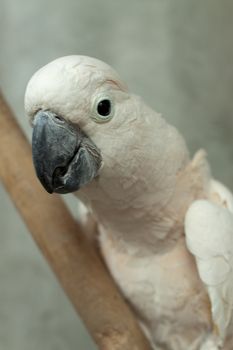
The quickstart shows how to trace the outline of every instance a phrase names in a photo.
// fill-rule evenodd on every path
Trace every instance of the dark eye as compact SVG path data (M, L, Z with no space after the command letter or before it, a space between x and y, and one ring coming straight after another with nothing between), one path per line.
M97 109L98 114L105 117L109 115L111 112L111 104L110 100L106 99L101 100L98 104Z
M115 109L114 107L114 103L112 99L108 94L102 93L97 95L96 94L94 101L93 101L91 117L95 122L100 123L105 123L109 121L113 118Z

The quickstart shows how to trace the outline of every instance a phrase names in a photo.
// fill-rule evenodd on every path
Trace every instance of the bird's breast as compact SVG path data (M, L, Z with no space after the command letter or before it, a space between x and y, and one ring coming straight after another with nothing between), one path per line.
M188 252L183 238L179 240L174 249L166 254L143 257L131 255L126 252L118 251L117 246L102 232L100 239L102 252L108 267L112 275L127 299L133 307L139 318L145 325L155 342L169 345L169 348L176 350L176 345L179 350L187 349L187 345L194 342L200 343L205 334L211 327L210 305L208 297L198 276L195 263L193 258ZM181 338L184 345L181 344Z

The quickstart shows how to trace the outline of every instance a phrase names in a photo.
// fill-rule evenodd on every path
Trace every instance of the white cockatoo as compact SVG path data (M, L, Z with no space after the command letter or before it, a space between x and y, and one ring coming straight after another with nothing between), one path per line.
M123 294L132 307L153 348L166 350L212 350L233 348L232 308L233 304L233 196L229 190L211 177L210 171L205 152L200 149L191 160L184 139L174 127L168 124L162 116L148 107L141 98L130 93L127 87L111 67L96 59L83 56L69 56L55 60L36 72L28 83L25 99L25 108L33 127L32 147L34 164L38 178L48 192L66 193L73 192L82 199L94 216L98 224L100 248L109 270Z

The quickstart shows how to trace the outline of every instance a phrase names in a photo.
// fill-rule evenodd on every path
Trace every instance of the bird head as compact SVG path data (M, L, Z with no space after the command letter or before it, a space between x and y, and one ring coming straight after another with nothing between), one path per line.
M28 83L25 96L25 109L33 127L32 148L34 165L38 177L42 184L48 192L66 193L75 191L95 179L104 167L113 168L113 159L119 159L121 154L125 153L125 148L132 134L130 128L130 124L135 117L134 112L129 113L130 96L127 87L120 79L116 72L108 65L96 59L84 56L66 56L58 59L48 64L35 73Z
M142 207L150 195L154 204L156 200L161 205L169 199L175 185L176 174L187 162L187 151L184 141L175 128L166 123L165 119L145 105L139 97L129 93L128 88L115 71L111 67L99 60L84 56L66 56L53 61L42 68L33 75L27 86L25 97L25 109L33 127L32 146L33 159L36 172L39 179L46 190L50 193L64 193L75 192L82 187L82 193L90 199L102 198L102 202L107 206L108 199L114 199L122 209L123 202L127 200L128 206L136 199L135 206Z

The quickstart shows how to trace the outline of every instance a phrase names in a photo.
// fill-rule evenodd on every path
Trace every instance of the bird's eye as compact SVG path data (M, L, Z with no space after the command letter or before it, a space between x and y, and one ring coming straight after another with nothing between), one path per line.
M105 117L109 115L111 112L111 103L109 99L103 99L105 100L101 100L98 104L97 109L98 114Z
M94 106L92 114L92 118L97 122L102 123L104 123L110 120L113 116L113 111L114 113L113 107L113 103L110 97L105 95L101 95L96 98L94 102Z

